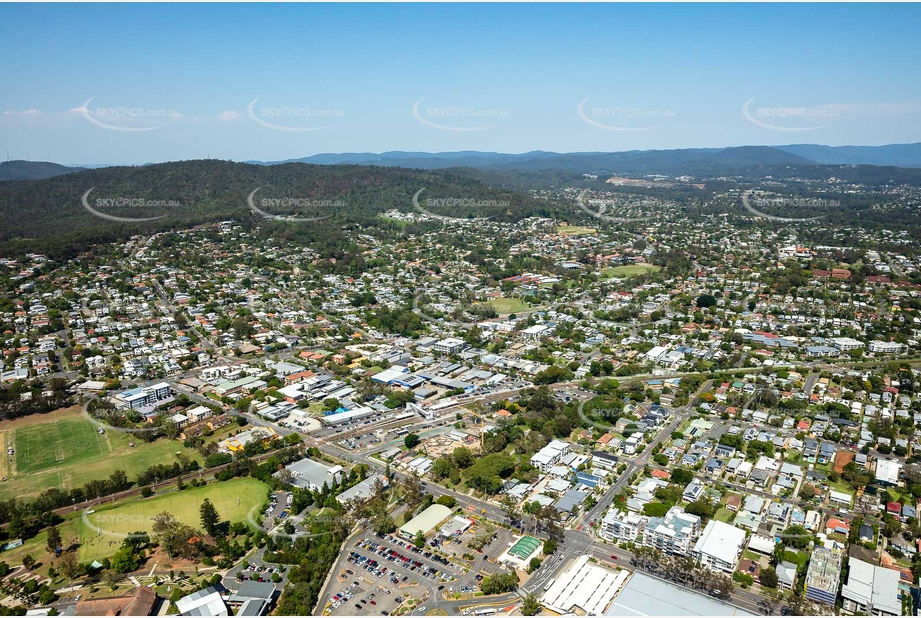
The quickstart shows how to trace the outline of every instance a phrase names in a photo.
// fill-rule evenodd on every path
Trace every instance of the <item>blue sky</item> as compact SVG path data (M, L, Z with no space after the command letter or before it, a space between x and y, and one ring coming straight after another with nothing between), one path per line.
M900 4L597 5L519 4L154 5L0 4L0 36L6 53L0 68L0 145L12 158L77 163L138 163L195 158L280 160L324 152L437 151L593 151L802 143L877 145L921 141L921 81L916 59L921 57L921 6Z

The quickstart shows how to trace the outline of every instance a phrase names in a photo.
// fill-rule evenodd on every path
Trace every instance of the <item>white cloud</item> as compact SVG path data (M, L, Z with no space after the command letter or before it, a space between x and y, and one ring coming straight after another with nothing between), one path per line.
M218 115L217 120L223 122L233 121L242 117L242 113L235 111L224 111Z
M5 110L3 113L4 116L11 117L21 117L34 118L43 115L42 111L38 109L30 109L26 110Z

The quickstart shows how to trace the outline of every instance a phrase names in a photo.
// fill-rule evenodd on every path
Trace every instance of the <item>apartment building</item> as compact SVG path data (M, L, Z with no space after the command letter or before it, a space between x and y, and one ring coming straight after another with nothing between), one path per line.
M717 520L711 519L692 550L692 556L703 566L730 574L734 572L746 540L746 534L744 530Z
M664 517L654 517L649 519L644 530L642 538L642 545L656 548L664 552L681 555L687 555L690 550L692 540L699 533L701 521L698 516L686 513L682 507L672 506Z
M544 472L546 472L560 461L563 457L569 453L570 445L565 442L557 440L553 440L539 451L532 456L530 461L533 466Z
M616 543L635 543L639 535L645 528L649 518L631 512L625 514L613 509L602 520L599 535L604 539Z

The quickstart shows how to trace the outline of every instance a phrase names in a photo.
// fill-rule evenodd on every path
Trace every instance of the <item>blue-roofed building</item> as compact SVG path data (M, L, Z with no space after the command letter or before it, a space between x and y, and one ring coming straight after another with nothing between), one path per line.
M587 473L583 472L576 472L575 477L576 482L579 484L585 485L592 488L595 488L601 480L601 477Z

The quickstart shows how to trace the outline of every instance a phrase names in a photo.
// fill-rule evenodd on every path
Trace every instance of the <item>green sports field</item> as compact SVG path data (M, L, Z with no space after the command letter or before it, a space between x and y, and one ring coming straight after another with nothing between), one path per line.
M151 532L154 517L164 511L171 513L180 521L197 529L201 528L199 509L205 498L211 499L223 521L246 522L251 512L267 500L269 486L248 476L223 482L213 482L204 487L173 491L146 499L134 498L129 501L109 507L104 505L93 512L77 519L77 529L81 544L79 557L81 561L104 558L117 551L122 541L122 535L140 531Z
M596 229L591 227L583 226L558 226L558 234L573 236L588 235L596 233Z
M631 265L627 265L610 268L603 271L603 275L607 277L627 277L658 271L661 267L651 264L635 264Z
M526 311L528 308L527 304L519 298L510 298L500 297L498 298L491 299L485 303L493 307L500 315L504 315Z
M59 466L75 464L85 460L98 459L108 452L104 436L99 434L91 423L81 417L55 415L47 418L47 422L18 429L15 434L16 464L17 474L31 474Z
M149 443L131 434L110 429L103 434L98 433L95 425L84 416L79 406L31 416L4 423L0 431L0 440L4 447L13 446L16 452L12 459L4 458L0 471L7 480L0 482L0 500L16 497L25 497L37 495L53 487L67 489L84 485L88 481L108 478L115 470L123 470L132 481L140 472L155 464L172 464L180 454L201 462L201 456L178 441L162 438ZM234 429L229 426L217 431L212 439L220 439Z

